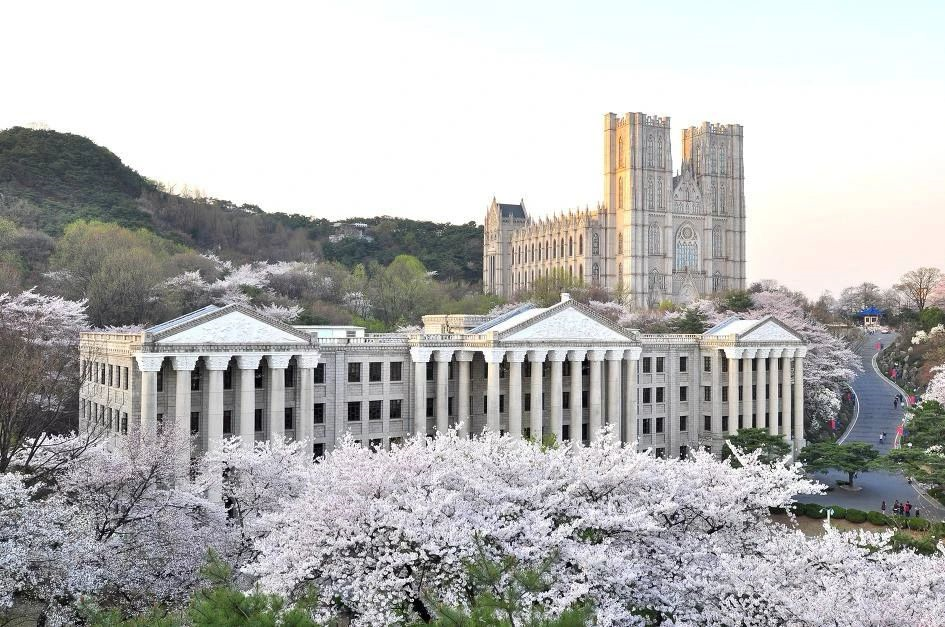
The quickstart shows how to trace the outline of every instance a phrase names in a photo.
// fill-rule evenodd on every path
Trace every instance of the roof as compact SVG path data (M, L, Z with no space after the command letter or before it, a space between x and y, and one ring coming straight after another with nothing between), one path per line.
M521 313L535 309L535 304L527 303L523 305L493 318L468 331L469 334L480 334L490 330L495 330L496 326L516 317ZM520 323L522 320L518 320Z
M744 320L733 316L717 324L713 327L706 331L703 335L708 336L713 336L736 335L746 332L756 325L760 321L756 320Z
M518 219L526 219L524 208L521 204L513 204L497 203L501 217L510 217Z
M882 315L882 311L872 306L862 310L858 314L858 316L878 316Z
M145 332L151 334L156 334L176 327L207 314L215 311L220 308L215 305L210 305L165 322L158 324L146 329Z

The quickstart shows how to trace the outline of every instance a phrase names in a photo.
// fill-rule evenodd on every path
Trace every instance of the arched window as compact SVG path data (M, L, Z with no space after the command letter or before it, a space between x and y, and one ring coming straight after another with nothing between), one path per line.
M689 270L698 271L698 238L695 230L690 224L686 223L677 230L675 245L675 269L678 271Z
M652 167L654 164L654 144L652 134L647 138L646 149L646 153L647 157L646 162L647 162L647 166Z
M661 230L658 224L653 223L648 226L648 253L652 255L657 255L661 253L661 248L660 244L661 240Z
M721 226L716 225L713 229L712 233L713 247L713 257L718 258L723 257L723 238Z
M569 276L573 276L573 265L571 265L569 264L568 268L568 272Z
M600 269L598 263L594 263L592 266L592 284L596 286L599 285L600 279Z
M647 181L646 195L647 201L647 207L650 211L654 209L654 187L652 178L648 178Z
M579 235L579 250L578 254L583 256L583 235Z
M664 285L663 276L658 269L653 268L650 272L649 281L649 286L650 290L660 290L664 289Z
M622 168L624 165L624 142L622 137L618 137L618 166Z
M594 233L592 236L592 255L600 255L600 242L598 233Z
M726 174L725 151L723 146L719 146L718 151L719 170L720 174Z
M563 237L562 237L560 241L560 253L561 257L565 257L565 241Z
M720 213L726 213L726 185L723 181L720 185L719 201L720 205Z
M624 205L624 195L623 180L621 176L618 180L618 191L617 208L622 209Z
M554 240L552 244L552 259L557 258L557 240Z
M660 168L664 166L663 137L659 137L657 145L658 146L657 153L657 164Z
M725 284L724 279L720 271L716 271L713 276L712 286L714 292L722 292L725 288Z
M544 257L546 261L550 258L549 255L549 243L546 239L545 246Z
M531 254L530 259L533 263L535 260L535 247L534 242L531 246Z
M617 254L623 254L623 235L621 232L618 236L617 250Z
M583 264L580 264L579 266L578 277L579 280L583 281Z
M622 286L623 278L623 266L622 264L618 264L617 269L617 275L618 283L621 287Z
M568 242L568 257L573 256L574 252L573 251L573 237L569 237Z
M662 178L658 176L656 189L657 197L657 205L658 209L663 210L664 208L664 200Z

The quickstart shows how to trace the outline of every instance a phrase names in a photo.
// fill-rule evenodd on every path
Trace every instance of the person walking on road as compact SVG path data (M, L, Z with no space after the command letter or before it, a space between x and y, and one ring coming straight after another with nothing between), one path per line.
M886 502L884 499L881 503L881 511L884 515L886 511Z
M884 441L885 436L885 432L883 432L879 437L879 442L881 445Z
M893 402L894 409L898 408L898 406L899 402L898 397L894 397Z
M900 515L901 504L900 503L897 498L894 503L892 510L893 515Z
M911 505L910 501L906 501L903 505L902 507L905 517L910 517Z

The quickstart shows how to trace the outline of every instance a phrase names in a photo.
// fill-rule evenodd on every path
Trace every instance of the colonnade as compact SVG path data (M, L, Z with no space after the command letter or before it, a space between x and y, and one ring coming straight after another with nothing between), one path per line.
M743 416L741 428L755 428L766 429L771 436L782 435L786 440L794 442L796 451L804 447L804 403L803 388L804 360L807 351L806 347L776 347L772 348L728 347L723 349L727 360L728 378L728 416L727 435L735 435L739 428L739 416ZM713 395L720 386L721 371L713 364ZM713 418L713 432L722 434L721 420L716 431L716 422ZM792 393L792 361L795 385ZM742 391L740 400L738 391L740 384ZM780 411L782 419L779 426L778 415ZM768 391L766 400L764 392L767 384ZM714 418L717 405L713 405Z
M558 440L563 440L563 423L564 361L570 364L569 415L581 418L571 421L571 439L580 441L583 418L583 385L582 366L585 358L589 363L588 410L589 439L594 440L605 423L611 425L616 437L631 442L637 438L636 400L635 395L637 365L642 349L638 347L626 348L563 348L520 349L486 348L468 349L413 347L410 351L414 369L414 433L427 435L426 405L427 393L426 368L432 356L437 364L434 388L436 429L445 433L449 427L448 404L448 365L454 359L458 365L457 397L457 418L461 435L469 435L471 416L469 403L470 391L470 365L477 351L483 355L486 366L486 424L488 429L500 432L500 369L503 361L508 362L508 433L516 438L523 435L523 363L530 363L530 400L528 429L531 437L539 440L548 432ZM547 360L549 367L548 431L544 430L544 364ZM623 386L635 392L622 395Z

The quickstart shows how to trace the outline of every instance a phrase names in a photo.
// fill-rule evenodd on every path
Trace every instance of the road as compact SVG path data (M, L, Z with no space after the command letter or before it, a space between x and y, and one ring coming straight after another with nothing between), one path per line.
M903 410L893 406L893 399L900 390L875 370L873 358L878 353L876 342L886 346L896 338L893 334L876 334L868 337L857 349L865 370L856 377L852 385L858 404L855 421L845 434L844 442L860 441L869 443L883 453L887 452L894 444L896 429L903 417ZM901 475L887 472L870 472L859 475L853 482L860 490L850 491L837 488L824 495L800 495L797 501L830 504L866 510L878 510L885 499L888 513L894 501L909 501L924 517L937 520L945 520L945 508L922 494ZM847 479L846 473L830 472L825 475L819 473L814 476L832 486L836 486L836 479ZM884 442L880 443L879 438L882 431L887 434Z

